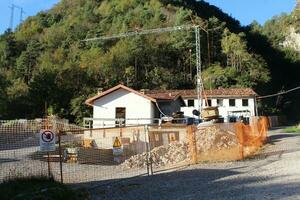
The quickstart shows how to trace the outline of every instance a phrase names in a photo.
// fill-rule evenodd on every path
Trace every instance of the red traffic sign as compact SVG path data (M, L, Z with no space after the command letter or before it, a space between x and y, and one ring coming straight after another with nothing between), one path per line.
M41 138L43 141L44 142L48 142L49 143L53 141L55 137L55 135L52 131L48 130L47 130L43 132L42 133Z

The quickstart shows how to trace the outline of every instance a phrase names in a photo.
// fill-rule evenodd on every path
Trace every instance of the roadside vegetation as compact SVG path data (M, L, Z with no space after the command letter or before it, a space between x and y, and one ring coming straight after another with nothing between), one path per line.
M45 177L33 177L29 178L22 178L6 181L0 184L0 192L2 200L12 200L10 199L19 200L34 200L38 199L57 200L86 200L90 199L88 194L89 193L83 190L74 190L65 185L49 179Z
M284 131L288 133L299 133L300 135L300 124L298 124L298 125L285 128Z

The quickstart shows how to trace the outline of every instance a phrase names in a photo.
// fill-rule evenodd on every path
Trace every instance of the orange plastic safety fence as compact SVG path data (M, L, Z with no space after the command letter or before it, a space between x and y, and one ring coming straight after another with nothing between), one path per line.
M244 158L252 155L259 150L262 146L267 140L267 133L269 126L269 122L267 117L262 117L256 118L258 117L253 117L250 124L248 125L242 124L244 123L239 122L235 124L236 132L240 147L240 155L241 159L245 159Z

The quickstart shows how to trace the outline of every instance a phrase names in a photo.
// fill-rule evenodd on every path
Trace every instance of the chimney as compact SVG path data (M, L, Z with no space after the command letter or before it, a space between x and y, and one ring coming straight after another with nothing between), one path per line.
M98 95L102 93L103 92L103 88L99 88L98 87L97 92Z

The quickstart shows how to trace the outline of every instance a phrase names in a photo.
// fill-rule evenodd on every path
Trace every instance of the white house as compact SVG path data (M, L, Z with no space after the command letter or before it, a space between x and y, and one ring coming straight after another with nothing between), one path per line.
M202 95L203 99L202 100L202 104L204 108L208 106L218 106L220 117L224 118L224 122L235 121L242 115L247 120L252 116L256 116L256 98L257 94L250 88L219 88L221 89L205 90ZM155 94L161 94L165 93L166 94L181 95L184 100L186 105L181 107L181 111L184 112L184 117L188 117L197 118L193 114L193 110L198 109L199 102L198 102L196 90L167 90L163 91L153 90L148 93ZM207 103L205 97L206 95Z
M92 118L94 128L101 127L108 127L130 125L144 124L148 124L153 123L153 118L159 118L164 115L170 116L175 112L179 112L181 108L185 106L185 103L182 97L176 93L153 94L145 94L145 92L140 92L132 89L120 84L112 88L100 93L93 97L86 100L86 104L93 107L93 120Z

